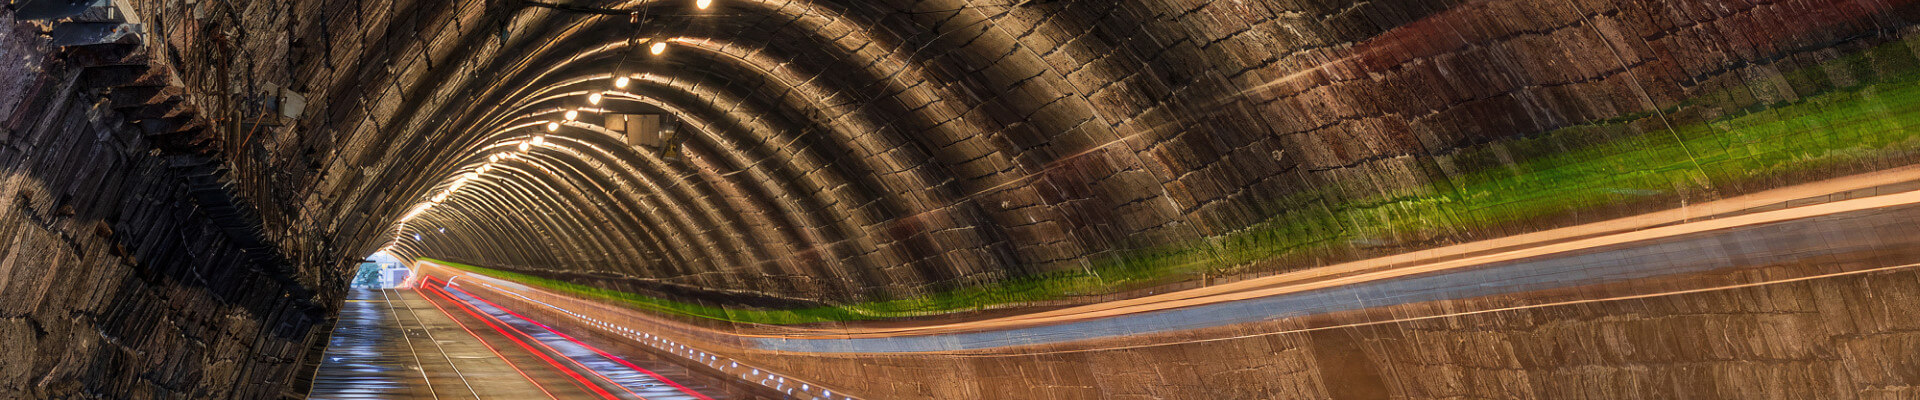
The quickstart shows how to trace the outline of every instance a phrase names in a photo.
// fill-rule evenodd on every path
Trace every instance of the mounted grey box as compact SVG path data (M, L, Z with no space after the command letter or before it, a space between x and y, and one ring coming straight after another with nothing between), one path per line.
M666 145L672 138L672 132L668 125L668 118L655 114L608 114L605 126L610 130L622 134L627 144L634 146L642 146L654 148L660 148Z

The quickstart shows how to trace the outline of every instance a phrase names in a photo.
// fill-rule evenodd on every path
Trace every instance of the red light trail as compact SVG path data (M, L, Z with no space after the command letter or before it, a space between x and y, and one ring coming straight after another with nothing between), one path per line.
M533 354L555 368L561 371L573 379L576 384L607 399L618 399L613 394L592 383L588 379L536 349L508 331L496 325L486 317L482 316L469 308L470 306L464 304L438 288L429 286L434 293L452 302L464 312L472 316L509 339L525 350ZM428 278L425 283L431 284L432 278Z
M445 315L478 341L486 348L502 360L517 373L525 378L543 393L553 400L557 400L557 398L536 380L527 374L514 363L474 332L438 304L428 299L428 303L432 305ZM427 299L426 294L417 285L414 289L417 294L420 294L423 299Z
M554 337L536 338L542 345L565 346L556 340L564 340L619 364L657 379L659 383L679 389L679 393L705 400L712 398L694 391L655 372L641 367L586 343L551 326L534 320L464 289L453 282L459 278L471 275L475 280L464 281L503 296L516 297L530 305L540 305L552 309L562 320L570 315L585 327L603 330L615 337L628 339L718 371L722 375L736 376L739 380L791 395L824 399L855 399L823 386L785 376L736 360L677 343L662 336L653 335L608 321L602 321L511 290L485 283L496 278L456 271L443 281L424 271L430 266L435 269L447 268L430 262L415 265L417 275L441 284L436 288L450 297L456 293L479 301L457 299L475 307L490 307L500 312L487 311L496 319L511 319L517 322L507 323L529 337L543 329ZM565 296L556 295L537 289L525 288L535 293L575 302L585 302L576 306L592 308L604 306ZM576 364L585 361L584 354L568 355ZM518 324L523 322L542 328L537 330ZM620 311L609 311L614 315L621 315ZM633 317L640 321L647 318Z
M531 335L516 328L509 324L505 321L493 316L489 313L481 312L481 314L494 321L513 329L515 332L525 336L535 344L539 346L562 356L561 358L566 360L573 364L606 381L614 384L630 394L645 400L645 397L635 392L611 378L598 372L597 370L567 356L562 352L551 346L547 345ZM513 313L504 309L494 305L495 308L500 309L516 316L526 321L550 330L552 330L544 325ZM435 287L436 290L440 290L444 293L450 294L450 292L445 292L443 287ZM456 301L461 301L458 299L454 299L450 296L446 296L451 300ZM473 298L472 294L461 291L463 293ZM611 393L602 391L602 393L611 396ZM463 306L471 306L461 302ZM455 287L454 290L460 290Z
M613 397L612 393L601 390L588 379L559 364L517 337L524 336L534 345L560 355L569 362L639 398L647 399L626 385L600 372L595 368L587 365L538 338L492 313L481 309L463 298L455 296L455 292L483 303L493 308L540 328L545 331L618 364L647 375L687 395L704 400L713 399L651 370L639 366L557 330L552 327L464 290L447 282L441 282L431 277L422 276L422 285L442 298L455 303L458 308L513 340L522 347L539 355L551 365L564 370L578 382L588 385L604 396Z
M545 324L539 322L459 288L450 285L445 288L459 292L523 320L527 321L569 341L615 362L651 376L688 394L704 400L715 400L710 397L699 393L659 374L651 370L638 366L595 347L582 342L571 336L560 332Z

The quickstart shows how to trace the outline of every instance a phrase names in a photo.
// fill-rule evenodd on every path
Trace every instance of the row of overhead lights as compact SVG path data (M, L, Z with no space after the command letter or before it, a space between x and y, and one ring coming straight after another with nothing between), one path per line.
M407 223L420 215L452 198L465 184L482 176L495 169L498 162L516 159L530 151L532 147L545 145L544 134L537 132L517 145L518 152L510 153L499 153L488 156L488 161L475 169L461 175L444 190L431 196L425 201L416 204L395 224L393 240L379 251L390 252L404 239ZM589 105L598 106L610 92L627 88L631 83L631 77L618 72L623 64L615 68L617 77L613 81L613 90L593 91L586 96ZM654 56L663 55L668 49L668 41L661 39L649 39L648 53ZM562 115L565 121L574 121L578 119L582 111L603 111L581 107L567 109ZM548 120L544 124L545 132L557 132L562 125L561 121ZM707 10L713 5L713 0L697 0L693 3L698 10ZM416 241L421 238L416 234Z
M399 218L399 223L394 224L394 239L381 249L380 252L390 252L405 236L407 229L407 222L444 202L468 183L493 170L494 164L508 160L515 160L533 148L545 143L545 135L541 133L534 133L534 137L527 138L518 144L518 154L494 154L488 157L488 161L462 175L446 188L424 202L420 202ZM635 83L633 78L618 72L621 68L616 65L611 90L594 90L588 94L588 106L598 106L612 90L619 90ZM648 54L659 57L666 53L666 40L659 38L649 38ZM582 112L605 112L605 110L589 110L589 108L571 108L560 114L567 121L576 121ZM554 133L561 130L561 121L554 121L550 119L543 124L548 133ZM713 0L695 0L692 7L704 10L712 8Z
M562 113L563 120L568 122L575 121L579 118L582 112L604 112L604 109L593 109L585 107L576 107L568 109ZM668 49L668 41L661 39L648 39L651 43L648 48L648 52L652 55L657 56L663 55ZM533 137L519 144L519 150L523 153L528 151L531 146L541 146L544 142L544 135L536 133ZM587 96L587 103L592 106L598 106L612 90L590 92ZM631 84L631 77L617 72L621 69L617 66L615 75L619 75L613 81L614 90L624 89ZM563 125L562 121L549 120L544 124L546 132L556 132ZM712 6L712 0L696 0L695 7L704 11ZM490 169L487 165L483 165L480 170ZM490 157L489 163L499 161Z
M619 72L623 65L617 65L615 69L615 75L619 75L613 81L614 90L599 90L590 92L587 96L587 103L592 106L598 106L608 94L616 90L625 89L631 82L631 78ZM663 55L668 49L668 41L663 39L647 39L651 43L648 47L648 53L654 56ZM566 110L563 114L564 120L569 121L577 120L582 111L595 111L582 106ZM711 6L713 0L697 0L695 4L698 9L705 10ZM545 125L548 132L557 131L560 126L559 121L550 121ZM624 58L619 64L624 64Z
M545 143L544 134L537 132L517 145L518 153L502 153L490 155L486 163L462 175L444 190L431 196L427 200L417 204L396 223L394 239L379 251L389 252L404 239L406 224L423 213L448 200L469 181L476 179L494 169L496 163L517 158L530 151L532 147L541 146ZM624 89L631 84L631 77L619 72L623 64L615 67L617 77L613 81L613 90L597 90L588 94L586 99L589 105L598 106L610 92ZM648 39L650 43L647 49L648 53L654 56L661 56L669 49L668 39ZM563 121L576 121L583 111L593 112L605 110L583 107L574 107L562 112ZM543 124L546 132L557 132L563 125L562 121L548 120ZM693 3L698 10L707 10L713 5L713 0L697 0Z
M613 83L614 90L598 90L590 92L586 99L589 106L598 106L605 98L609 94L617 90L624 89L631 84L631 77L617 73ZM582 112L600 111L584 107L575 107L566 110L563 114L564 121L574 121L578 119ZM649 47L649 53L656 56L664 54L668 46L667 40L649 39L653 42ZM560 121L548 121L545 125L548 132L556 131L560 126Z
M545 134L536 132L529 138L516 144L517 152L506 152L489 155L487 162L462 175L445 189L431 196L425 201L418 203L400 218L395 228L394 240L380 251L389 251L401 240L405 238L404 232L408 222L436 206L442 204L463 188L465 184L495 169L498 162L516 159L529 152L533 147L545 145ZM583 107L569 108L561 114L564 120L570 122L578 119L582 111L594 111ZM667 42L653 39L648 51L654 55L663 55L667 48ZM596 91L588 95L588 102L593 105L597 105L604 99L606 91ZM543 125L546 132L557 132L563 125L562 121L548 120ZM619 76L614 83L615 89L623 89L632 82L628 76ZM699 0L696 4L699 8L704 9L711 5L711 0Z
M533 148L547 145L545 134L536 134L529 138L510 145L513 150L490 154L485 162L470 170L460 174L444 189L431 196L425 201L418 203L399 219L395 227L394 241L380 251L388 251L401 240L405 239L405 231L408 223L427 211L448 201L468 184L486 175L499 167L500 163L519 159L529 153Z

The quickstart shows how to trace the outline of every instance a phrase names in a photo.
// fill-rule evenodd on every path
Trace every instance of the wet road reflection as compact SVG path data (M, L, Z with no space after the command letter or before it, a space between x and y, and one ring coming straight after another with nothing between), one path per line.
M411 354L397 338L401 337L401 328L392 322L381 293L375 290L355 290L343 307L330 342L315 379L313 398L348 399L377 399L411 397L410 389L425 378Z

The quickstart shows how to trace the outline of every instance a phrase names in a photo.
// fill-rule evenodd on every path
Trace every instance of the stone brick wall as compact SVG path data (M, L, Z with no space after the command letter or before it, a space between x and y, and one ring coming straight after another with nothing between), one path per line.
M200 156L161 150L146 133L122 115L131 110L106 100L115 88L102 86L80 61L87 58L47 45L44 23L15 22L9 12L0 15L0 113L0 205L0 344L0 398L276 398L303 393L315 346L323 346L330 327L327 300L313 298L311 289L290 283L277 266L260 264L214 221L207 204L190 194L188 182Z
M1909 0L1452 0L977 1L965 0L723 0L704 13L683 2L579 1L639 11L642 18L569 13L496 1L323 0L198 2L127 0L124 11L142 20L141 46L55 50L33 34L46 26L9 22L0 78L0 166L9 174L0 195L11 206L0 215L5 335L62 351L8 352L34 361L4 364L5 388L31 395L165 393L254 397L290 380L339 294L343 264L383 248L687 301L756 307L794 307L916 296L1032 278L1083 294L1135 289L1228 274L1263 274L1606 219L1915 162L1920 95L1920 2ZM605 107L617 112L673 114L684 126L683 142L665 149L630 146L605 134L592 113L416 219L396 222L489 156L513 147L618 74L635 82ZM670 41L671 52L655 58L635 47Z

